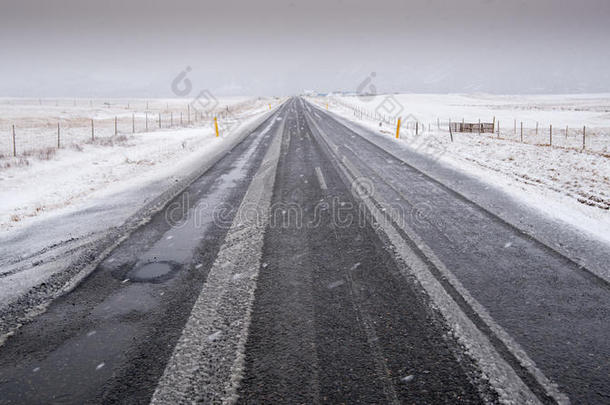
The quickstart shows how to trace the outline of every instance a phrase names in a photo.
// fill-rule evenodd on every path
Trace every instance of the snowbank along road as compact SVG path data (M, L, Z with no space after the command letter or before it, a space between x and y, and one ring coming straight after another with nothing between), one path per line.
M407 152L395 150L375 133L348 125L331 113L293 97L150 219L108 253L89 276L18 330L0 348L0 403L413 403L604 404L610 400L609 372L610 336L608 281L603 275L605 252L586 251L587 257L574 257L499 212L511 199L457 173L450 184L435 177L436 161L416 166ZM554 228L531 211L511 206L513 216L544 230ZM578 247L583 241L568 229L561 229L563 239ZM485 199L468 198L474 193L485 193Z

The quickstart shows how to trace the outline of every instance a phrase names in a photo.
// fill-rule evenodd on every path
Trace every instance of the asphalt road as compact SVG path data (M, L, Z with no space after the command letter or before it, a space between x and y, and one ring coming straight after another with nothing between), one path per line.
M55 301L48 310L20 328L0 349L0 403L414 403L565 403L602 404L610 402L610 324L608 320L610 297L607 281L500 216L491 208L465 196L463 185L446 185L376 141L374 134L352 129L323 109L294 97L150 220L122 242L76 289Z

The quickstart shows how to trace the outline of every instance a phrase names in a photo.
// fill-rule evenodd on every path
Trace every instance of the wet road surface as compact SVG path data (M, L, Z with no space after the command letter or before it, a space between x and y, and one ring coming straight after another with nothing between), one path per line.
M572 260L376 144L371 135L352 131L329 113L294 97L159 213L118 246L79 287L55 301L48 310L23 327L0 348L0 403L149 403L226 402L255 403L490 403L511 400L515 403L609 403L610 336L608 283ZM263 230L248 234L248 221L239 218L249 197L265 206ZM225 257L260 236L259 252L243 249L242 257ZM269 206L253 197L269 186ZM273 173L271 183L256 179ZM274 142L278 143L278 157L271 156ZM206 293L219 302L206 301Z
M235 211L233 207L240 201L279 123L274 115L265 122L146 224L135 232L106 258L91 275L72 292L55 301L48 311L17 331L0 350L0 403L104 403L115 402L146 403L152 394L203 283L210 265L214 259Z

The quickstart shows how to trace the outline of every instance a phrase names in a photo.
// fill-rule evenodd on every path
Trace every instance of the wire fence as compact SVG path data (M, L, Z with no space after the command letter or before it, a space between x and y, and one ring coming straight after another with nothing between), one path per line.
M605 156L610 156L610 127L596 127L586 126L571 128L567 126L561 127L530 121L519 121L515 119L508 122L502 122L493 118L488 122L466 123L464 119L454 120L449 118L443 119L437 117L435 121L422 121L409 114L402 114L402 117L382 113L355 105L336 98L330 98L329 103L346 108L357 118L396 127L398 123L398 118L401 118L401 131L407 130L417 135L424 135L428 133L446 132L451 139L458 139L461 133L476 134L487 137L534 145L564 148L601 154ZM456 127L469 129L463 132L455 131ZM452 125L459 122L465 125Z
M253 105L256 100L248 100L223 107L217 106L212 110L199 111L184 103L156 101L141 101L137 102L88 100L90 101L61 99L55 100L33 100L0 100L0 105L13 106L19 109L25 106L38 106L43 108L21 112L15 118L0 118L0 158L26 156L54 149L89 143L103 143L120 136L171 129L211 125L214 117L218 117L219 123L225 126L234 123L236 114ZM65 111L61 107L73 107ZM55 106L61 108L54 111Z

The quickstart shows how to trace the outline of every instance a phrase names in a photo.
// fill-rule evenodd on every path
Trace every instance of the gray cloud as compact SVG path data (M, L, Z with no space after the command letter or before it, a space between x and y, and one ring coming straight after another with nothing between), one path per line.
M162 1L158 0L104 1L76 0L23 0L11 2L3 1L0 14L0 44L4 61L0 65L0 95L27 96L169 96L172 78L187 66L193 67L190 76L195 88L208 88L220 94L294 94L306 88L323 91L352 90L371 72L376 72L375 85L379 91L434 92L583 92L610 91L610 26L610 2L603 0L568 1L562 0L362 1L311 0L306 2L264 1Z

